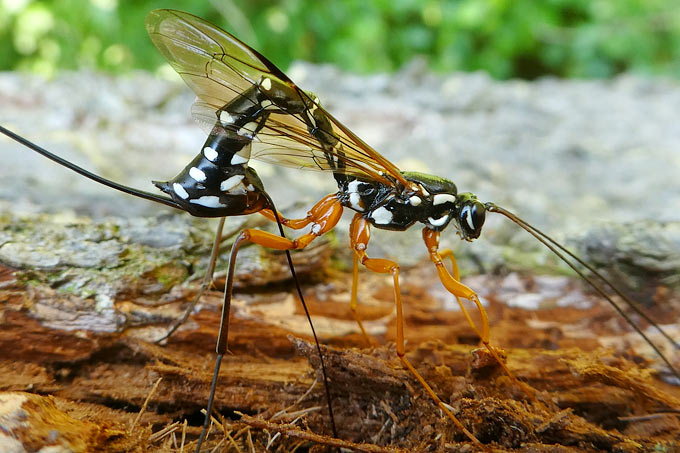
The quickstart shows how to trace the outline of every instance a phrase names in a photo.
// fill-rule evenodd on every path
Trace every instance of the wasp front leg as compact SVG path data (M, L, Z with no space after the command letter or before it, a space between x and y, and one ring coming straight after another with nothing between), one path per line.
M390 273L393 277L394 295L397 314L397 335L396 344L397 354L402 363L414 376L439 407L468 438L483 450L485 448L479 441L460 421L441 400L421 375L413 366L405 355L404 326L403 310L399 286L399 264L393 261L384 259L371 258L367 256L366 251L370 237L370 223L358 212L353 218L350 228L350 243L354 252L355 262L359 262L371 271L379 273Z
M489 332L489 323L486 311L481 303L477 294L467 286L460 282L459 270L453 252L449 249L445 249L440 252L438 251L440 233L432 230L428 228L424 228L422 234L425 243L431 260L435 264L440 280L444 286L456 299L468 323L479 337L485 347L504 371L515 383L519 385L530 399L535 402L534 390L518 380L515 376L507 367L494 348L490 345ZM460 299L461 297L472 301L476 306L480 314L481 320L481 329L475 324L463 303ZM450 258L452 265L452 272L449 272L446 268L443 261L446 258Z
M487 314L476 293L471 289L460 282L460 277L458 267L452 251L447 249L440 253L438 250L440 233L432 230L428 228L424 228L422 234L431 260L435 265L440 279L445 288L456 297L461 309L469 324L485 345L489 344L489 327ZM480 330L474 322L460 299L461 297L472 301L477 307L481 317L482 325ZM452 269L453 275L446 269L443 260L446 257L450 258L452 265Z

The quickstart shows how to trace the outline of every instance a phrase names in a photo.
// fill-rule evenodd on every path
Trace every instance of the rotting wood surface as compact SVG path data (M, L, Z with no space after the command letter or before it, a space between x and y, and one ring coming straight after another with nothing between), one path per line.
M190 253L159 247L161 259L121 283L119 273L93 275L88 263L101 270L101 258L21 271L7 265L0 268L0 391L0 443L21 445L27 452L51 445L67 446L71 451L134 452L182 451L190 451L200 430L213 364L221 298L220 290L210 290L189 322L162 347L148 341L159 336L192 298L198 283L179 286L192 267ZM649 355L634 352L630 345L637 342L608 307L598 304L583 309L554 307L535 311L507 307L500 296L488 296L493 344L502 348L511 372L535 391L535 401L499 369L482 348L459 312L445 310L429 290L438 284L433 269L426 265L403 272L408 358L477 438L495 451L678 451L680 390L662 380ZM215 406L225 418L214 427L206 447L221 445L225 451L294 450L323 451L328 445L363 451L475 451L463 435L445 418L395 357L394 322L389 278L361 272L361 312L375 345L367 347L352 320L348 305L349 274L328 268L328 245L296 258L302 270L314 271L314 277L306 277L305 293L323 342L340 440L332 440L316 354L301 309L284 284L270 287L248 285L248 275L261 275L250 267L242 275L242 290L235 295L229 339L231 355L224 359ZM101 299L64 292L67 280L86 288L73 269L83 269L89 282L106 283L105 275L119 280L109 282L111 305L103 308ZM82 233L133 261L150 255L120 244L116 227L104 239L101 225L80 224ZM475 280L488 289L500 284L500 277ZM676 319L669 302L656 316ZM267 255L259 266L266 269L281 256ZM110 326L92 331L80 322L91 319L95 326ZM8 224L18 231L21 224L15 218ZM675 296L660 292L660 303ZM579 282L571 282L563 291L571 291ZM530 285L533 276L521 277ZM148 399L143 415L135 420ZM121 262L107 265L116 270Z

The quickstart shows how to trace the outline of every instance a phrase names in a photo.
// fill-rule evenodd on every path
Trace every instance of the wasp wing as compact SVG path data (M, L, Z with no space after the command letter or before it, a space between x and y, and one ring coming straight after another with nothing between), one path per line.
M334 131L323 131L327 133L332 133L339 146L333 148L323 147L321 143L311 136L301 114L271 113L264 126L252 140L250 158L278 165L302 169L334 172L381 181L385 184L393 185L394 181L385 177L386 174L392 174L386 167L375 159L373 152L366 152L344 139L341 133L331 125ZM236 132L236 127L216 122L216 115L214 107L198 100L192 107L192 116L208 133L216 127L222 127Z
M197 16L175 10L161 9L151 11L147 16L145 22L146 28L151 40L172 67L184 80L198 98L214 106L218 109L256 83L263 74L292 84L284 74L258 53L231 35Z
M216 112L265 77L287 84L307 105L321 109L317 102L296 86L286 75L259 53L228 33L202 19L187 13L171 10L154 10L147 16L146 27L152 41L172 66L199 98L193 108L193 116L205 126L215 125L217 118ZM292 114L283 112L271 114L253 142L252 158L277 164L299 168L338 172L380 181L387 184L401 183L404 187L408 184L397 167L374 150L323 109L323 114L327 116L332 130L323 130L341 144L331 149L325 147L309 134L308 124L310 112Z

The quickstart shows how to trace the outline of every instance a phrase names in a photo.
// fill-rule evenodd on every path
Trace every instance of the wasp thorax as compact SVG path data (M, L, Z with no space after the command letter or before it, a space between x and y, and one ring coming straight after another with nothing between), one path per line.
M462 239L467 240L477 239L481 235L481 230L485 221L486 208L477 198L473 193L462 193L458 195L458 213L457 218L459 229Z

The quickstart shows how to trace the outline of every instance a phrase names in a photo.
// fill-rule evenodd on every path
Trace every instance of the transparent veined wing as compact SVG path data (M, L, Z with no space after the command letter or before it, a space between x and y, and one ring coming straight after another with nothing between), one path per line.
M164 9L150 11L145 21L147 31L152 41L168 62L200 99L218 109L257 82L263 74L292 84L285 75L257 52L228 33L200 18L185 12Z
M282 165L305 169L339 172L379 181L385 184L399 183L405 187L409 184L395 165L374 150L323 109L271 62L259 53L228 33L200 18L184 12L163 9L150 12L146 19L146 28L153 42L171 65L199 98L192 108L194 118L205 127L213 128L217 120L217 112L232 100L266 77L288 85L305 104L320 109L328 118L331 130L323 130L341 144L331 149L325 148L310 134L304 115L308 112L292 113L271 113L252 144L251 158Z
M394 180L389 180L384 176L393 174L373 156L378 152L366 152L349 142L332 126L333 131L326 131L333 133L340 146L331 149L322 147L321 143L311 136L301 115L271 113L264 126L253 139L250 157L257 160L283 166L301 169L336 172L364 178L378 180L386 184L394 184ZM198 101L192 107L192 116L206 131L210 131L215 127L231 128L236 133L236 127L224 126L217 122L215 109L211 105Z

